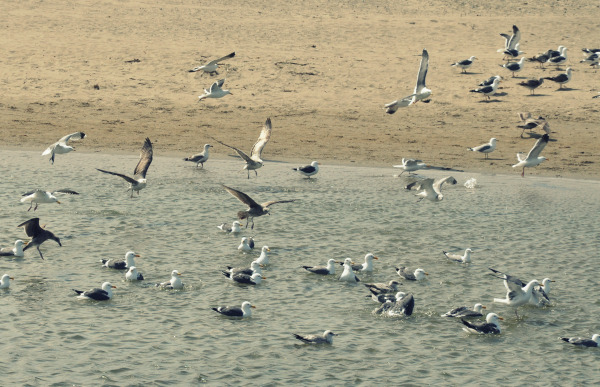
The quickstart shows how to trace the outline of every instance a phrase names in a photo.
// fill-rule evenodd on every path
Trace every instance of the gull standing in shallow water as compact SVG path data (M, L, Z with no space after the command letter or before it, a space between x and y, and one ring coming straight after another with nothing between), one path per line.
M23 257L24 255L23 247L27 245L27 243L22 240L16 240L13 248L4 248L0 249L0 256L8 256Z
M60 139L55 143L49 146L42 154L44 156L49 154L51 155L50 160L51 164L54 164L55 156L57 154L63 154L68 153L75 150L72 146L67 145L69 140L79 140L85 138L85 133L81 132L76 132L65 136Z
M187 161L194 162L196 163L196 167L197 169L200 164L202 169L203 169L203 163L207 161L209 157L209 149L213 146L209 144L205 144L203 152L187 157L182 160Z
M75 292L80 296L77 298L87 299L91 299L97 301L106 301L111 299L113 294L111 290L117 287L112 285L108 282L104 282L100 288L94 288L88 291L83 291L72 289Z
M470 263L471 261L471 254L473 251L469 248L468 247L465 251L464 255L452 254L445 251L443 251L443 254L449 259L456 262L466 263Z
M242 303L241 307L237 307L223 306L211 309L225 316L232 317L238 317L245 318L251 316L251 308L257 308L249 302L246 301Z
M243 211L239 211L237 215L240 220L247 219L246 228L247 228L250 221L252 221L252 225L251 230L254 226L254 217L257 217L269 214L269 207L274 204L281 203L285 203L294 202L296 199L284 200L278 200L270 201L259 204L256 202L246 194L242 192L226 186L222 185L223 188L226 189L229 193L240 201L248 206L247 210Z
M487 308L481 304L477 303L472 310L465 306L460 307L453 309L446 313L442 315L442 317L465 318L474 318L483 316L482 310Z
M584 347L599 347L600 345L600 335L596 334L594 334L591 339L586 339L579 337L573 337L569 338L565 337L561 337L561 340L574 345Z
M523 286L523 282L515 277L498 271L494 269L490 268L494 273L502 274L498 278L504 278L504 284L507 290L506 298L502 299L494 298L493 302L502 303L514 307L516 315L518 318L517 307L528 303L532 295L534 287L539 285L539 282L535 279Z
M491 138L489 143L480 145L472 148L468 148L466 149L472 151L477 152L484 153L486 159L488 158L488 154L492 152L496 149L496 145L497 139L495 138Z
M200 95L198 101L200 102L207 98L221 98L229 94L233 94L228 90L221 89L226 79L222 79L213 83L208 90L204 88L204 94Z
M471 323L461 318L461 321L464 326L463 330L468 333L485 334L500 334L501 332L500 326L498 320L504 320L495 313L489 313L486 318L486 323Z
M333 344L333 337L338 335L327 329L322 335L308 335L292 334L295 338L309 344Z
M130 197L133 197L133 192L136 191L139 196L139 191L146 187L147 182L146 175L153 158L153 149L152 144L149 138L146 138L141 150L140 159L134 170L134 178L119 173L98 169L97 170L101 172L121 177L131 185L127 190L132 192Z
M316 161L312 161L310 165L301 166L296 168L293 168L294 171L297 171L303 175L309 178L314 175L318 173L319 169L319 163Z
M544 148L547 144L549 140L549 136L546 132L541 138L539 138L536 142L525 158L522 158L522 153L517 153L517 158L519 162L511 167L515 168L518 167L522 167L522 171L521 176L524 177L524 173L525 167L534 167L540 164L547 159L544 157L539 155Z
M168 289L183 289L184 285L180 277L182 274L176 270L172 270L171 276L170 280L162 283L156 284L156 288L157 287Z
M66 189L58 190L50 192L39 189L32 191L22 194L22 198L20 200L21 203L30 202L30 206L28 211L30 211L34 203L36 204L34 210L35 212L37 209L39 204L44 203L54 203L61 204L55 195L58 194L62 194L79 195L79 193L71 190Z
M203 73L207 73L211 75L217 75L219 74L217 70L220 63L221 62L227 59L232 58L235 56L235 52L231 53L218 59L210 61L204 65L195 67L187 72L195 72L202 71Z
M425 279L428 274L424 270L419 268L414 271L414 273L415 274L406 272L406 267L402 266L398 267L400 268L396 268L396 271L399 276L407 280L414 281L421 281Z
M271 119L268 117L262 129L258 139L253 146L249 156L239 149L215 139L219 143L236 151L241 158L246 162L242 170L247 170L249 180L249 171L253 169L257 177L257 169L261 168L264 162L261 158L263 149L271 137L272 129Z
M40 227L39 222L39 218L33 218L29 220L20 224L16 227L23 227L27 236L31 237L32 239L23 250L24 251L34 246L36 247L38 251L41 258L44 259L41 251L40 250L40 245L49 239L56 241L58 245L62 247L62 245L59 238L57 237L51 232Z

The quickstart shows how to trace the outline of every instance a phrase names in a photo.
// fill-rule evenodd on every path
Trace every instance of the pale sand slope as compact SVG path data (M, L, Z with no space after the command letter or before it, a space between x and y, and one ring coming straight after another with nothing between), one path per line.
M90 137L74 145L82 152L103 151L137 153L146 135L154 141L156 154L184 156L200 150L206 141L215 144L214 154L223 157L231 151L211 141L209 135L249 151L267 117L273 120L273 135L263 154L264 158L383 166L398 163L402 157L420 158L430 164L479 171L518 174L510 165L516 162L516 151L528 152L535 140L519 138L517 111L527 111L547 117L555 139L542 154L550 159L527 174L597 178L600 158L599 124L600 99L591 99L600 90L600 73L580 63L583 47L600 47L600 3L596 1L495 1L482 6L480 2L432 1L419 2L381 1L320 2L315 0L288 2L230 1L226 2L188 1L124 1L78 2L25 0L0 2L2 25L0 67L0 138L4 148L42 149L65 134L82 130ZM562 44L569 48L569 64L576 70L568 91L557 91L558 86L548 80L533 97L501 68L502 54L495 52L504 42L499 33L509 33L514 23L522 30L521 48L529 57ZM431 60L426 84L434 91L431 103L411 106L391 115L384 114L383 104L413 92L422 48L429 50ZM217 78L186 72L190 68L235 50L237 54L221 72L233 96L197 103L197 96ZM486 104L479 95L468 92L482 80L496 73L506 77L499 95ZM498 138L498 148L489 161L465 149L486 142L492 137ZM539 70L532 62L518 75L524 78L559 74L554 70ZM478 58L468 75L449 64L473 55ZM137 58L140 63L124 63Z

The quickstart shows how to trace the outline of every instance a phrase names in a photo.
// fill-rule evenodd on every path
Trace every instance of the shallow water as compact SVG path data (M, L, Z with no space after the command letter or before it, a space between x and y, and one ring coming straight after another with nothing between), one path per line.
M9 290L0 291L3 337L0 371L3 385L96 385L251 384L274 385L291 383L340 385L505 383L559 384L561 380L600 380L600 350L575 348L560 341L558 336L587 336L599 332L598 265L600 182L547 178L453 173L459 184L445 188L443 202L418 202L411 192L404 191L405 178L395 178L393 168L369 168L323 165L317 177L309 180L293 174L288 163L270 162L248 181L239 160L210 160L202 171L176 158L155 157L148 174L149 186L131 200L122 179L97 172L95 168L131 173L138 157L74 153L58 156L54 167L37 153L5 151L0 157L3 183L0 193L0 243L6 247L25 234L14 226L34 216L62 239L63 247L47 241L42 247L44 262L33 249L22 259L1 259L0 270L16 277ZM299 266L323 264L330 258L362 260L367 251L378 256L373 274L360 276L363 282L382 282L397 278L394 266L422 267L430 274L424 283L406 283L400 288L415 295L415 314L405 319L375 317L370 312L376 308L363 285L351 285L307 273ZM518 320L511 309L491 302L506 295L502 281L487 275L490 266L527 280L552 277L551 308L521 307ZM236 249L242 236L254 234L257 245L271 247L270 264L263 272L267 279L256 288L233 285L219 272L228 265L248 265L259 253L241 254ZM256 218L256 227L239 235L224 234L215 226L230 221L245 207L221 188L219 182L244 191L259 202L295 198L297 203L273 205L272 215ZM505 318L500 336L487 337L465 334L459 322L439 317L449 309L479 302ZM43 203L35 213L19 202L20 194L36 187L47 189L69 188L82 193L63 198L61 205ZM126 284L123 272L102 268L100 258L122 258L129 249L143 255L135 261L146 281ZM97 287L106 280L117 286L113 300L101 303L77 299L71 290ZM239 304L247 299L257 306L250 319L232 320L219 316L210 307ZM320 333L327 328L339 334L332 346L309 347L292 338L292 333ZM184 291L161 291L152 284L167 280L173 268L184 272ZM474 250L472 265L447 262L440 251L459 252L468 246ZM479 187L469 190L462 184L473 176Z

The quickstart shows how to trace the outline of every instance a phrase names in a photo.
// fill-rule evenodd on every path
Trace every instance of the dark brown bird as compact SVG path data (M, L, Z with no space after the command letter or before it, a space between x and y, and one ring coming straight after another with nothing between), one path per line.
M62 247L62 245L59 238L57 237L51 232L40 227L39 222L39 218L33 218L17 226L18 227L23 227L27 236L31 237L32 239L24 249L23 247L23 251L25 251L31 247L35 246L39 253L41 258L44 259L43 255L39 248L42 243L49 239L56 241L58 245Z
M540 78L538 79L530 79L526 81L520 82L518 85L528 88L531 92L532 95L534 95L534 90L543 84L544 80L544 78Z
M295 202L295 199L287 200L278 200L270 201L260 204L256 202L246 194L242 192L226 186L222 185L231 195L235 197L244 204L248 205L248 209L244 211L239 211L237 215L240 220L247 219L246 228L247 228L250 221L252 221L252 230L254 226L254 217L258 217L264 215L268 215L269 211L268 207L274 204L281 203Z
M118 176L130 183L130 186L128 190L131 190L131 197L133 197L133 191L137 191L139 196L140 190L146 187L147 182L146 178L146 174L153 158L153 149L152 144L149 138L146 138L141 150L140 159L134 170L134 178L119 173L98 169L97 170L101 172Z

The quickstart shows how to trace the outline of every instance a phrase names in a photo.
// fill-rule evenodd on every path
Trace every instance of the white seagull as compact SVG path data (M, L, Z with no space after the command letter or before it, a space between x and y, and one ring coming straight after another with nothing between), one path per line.
M406 107L412 104L413 103L413 99L416 95L417 94L412 94L410 95L402 98L386 104L384 106L385 110L386 108L386 113L390 114L394 114L398 109L402 107Z
M489 313L486 318L486 323L471 323L461 318L461 321L464 326L463 330L468 333L483 334L500 334L501 332L500 326L498 320L504 320L495 313Z
M594 334L591 339L586 339L579 337L573 337L569 338L565 337L561 337L561 340L574 345L584 347L599 347L600 345L600 335L596 334Z
M556 282L547 278L543 278L541 286L534 288L532 292L532 296L529 301L530 304L540 307L545 306L550 304L550 300L548 295L550 292L550 282Z
M268 265L269 263L269 259L268 252L270 252L270 248L267 246L263 246L261 250L261 253L258 259L257 260L258 263L262 265Z
M406 272L406 267L402 266L396 268L396 271L399 276L407 280L414 281L421 281L425 279L426 275L430 275L422 269L418 268L412 273Z
M474 89L470 90L470 92L479 93L483 94L489 101L491 98L490 96L495 94L496 93L499 82L501 79L500 77L496 76L489 85L485 85L481 87ZM488 81L484 81L483 83L487 82Z
M303 268L309 272L316 274L323 275L331 275L335 274L335 269L336 263L335 259L329 259L326 266L302 266L302 269Z
M360 278L356 277L352 269L352 261L350 258L346 258L343 264L344 268L342 273L339 278L340 281L352 282L353 283L360 282Z
M236 220L237 221L233 221L231 226L228 226L224 223L218 226L217 227L224 232L229 233L240 233L241 231L241 227L240 229L241 224L240 222Z
M497 278L503 278L505 287L507 290L506 298L502 299L494 298L493 302L502 303L514 307L516 316L518 317L517 309L516 308L529 302L530 298L531 298L534 287L539 285L538 280L532 280L524 286L522 281L515 277L490 268L494 273L502 274Z
M411 104L421 101L427 103L431 101L427 99L432 93L432 91L426 87L426 77L428 69L429 56L427 50L423 49L417 80L413 95Z
M136 191L139 196L139 191L146 187L147 184L146 175L153 158L153 149L152 144L149 138L146 138L141 150L140 158L134 170L134 176L133 178L126 175L96 168L98 171L109 174L121 177L130 184L128 191L131 191L131 197L133 197L133 192Z
M475 59L478 59L474 56L472 56L468 59L462 60L458 62L453 63L451 66L456 67L458 67L462 69L462 73L466 73L466 69L468 69L473 63Z
M510 35L502 33L500 34L505 40L505 47L496 51L501 52L506 56L514 58L523 53L519 51L519 47L521 35L519 28L514 24L512 28L514 34Z
M136 265L135 264L134 259L136 257L140 257L140 255L132 251L128 251L125 255L125 260L110 259L106 260L105 258L100 260L103 266L114 269L120 270L124 270Z
M374 260L378 260L379 258L375 256L371 253L367 253L364 258L365 263L359 264L353 264L351 268L355 271L366 272L372 272L373 270L373 262Z
M15 241L14 246L13 248L8 248L10 247L0 249L0 256L7 256L24 257L24 254L23 247L27 245L27 243L20 239Z
M221 89L226 79L222 79L217 81L216 81L211 85L209 89L204 89L204 93L198 97L200 102L207 98L221 98L229 94L233 94L228 90Z
M44 203L54 203L61 204L55 195L58 194L62 194L79 195L79 193L68 189L63 189L50 192L39 189L24 193L19 201L23 203L30 202L30 206L28 210L29 212L35 203L34 211L37 210L39 204Z
M471 254L473 251L469 248L468 247L465 251L464 255L454 254L449 253L443 250L443 254L449 259L453 261L464 263L470 263L471 261Z
M567 61L568 57L567 56L567 48L563 46L561 46L560 55L558 56L553 57L549 59L549 63L556 65L558 69L558 67Z
M82 132L76 132L65 136L60 139L55 143L49 146L41 155L44 156L50 154L50 162L54 165L55 154L64 154L76 150L72 147L67 144L69 140L78 140L83 139L86 135Z
M293 168L294 171L298 171L301 174L309 178L319 172L319 163L316 161L312 161L310 165L301 166L299 167Z
M173 289L177 290L179 289L183 289L184 285L180 277L182 274L177 270L173 270L171 274L171 277L169 281L163 282L155 285L158 287L168 289Z
M400 165L393 165L394 168L399 168L403 169L403 170L399 176L401 176L404 172L408 172L410 173L420 169L424 169L428 167L427 165L420 160L402 158L402 164Z
M11 277L7 274L5 274L1 277L0 282L0 289L8 289L10 286L10 280L14 280L14 277Z
M427 178L420 182L416 189L422 191L414 195L419 197L418 202L426 198L431 201L439 201L443 200L444 196L441 192L441 188L444 183L448 181L452 184L456 184L456 180L452 177L448 177L434 182L434 178Z
M467 148L467 150L477 152L484 153L486 159L488 158L488 154L492 152L496 149L496 145L497 139L495 138L491 138L489 142L489 143L484 144L471 148Z
M232 58L235 56L235 52L231 53L218 59L210 61L204 65L200 66L198 66L188 71L189 72L195 72L202 71L203 73L207 73L211 75L215 74L215 76L219 74L217 70L220 63L221 62L227 59Z
M333 344L333 337L338 335L329 330L327 330L321 335L306 335L292 334L295 338L309 344Z
M144 279L142 274L138 272L136 267L135 266L131 266L128 271L125 275L126 280L129 281L140 281Z
M203 169L203 163L207 161L209 157L209 149L213 146L209 144L205 144L203 152L187 157L182 160L186 161L195 162L197 168L200 164L202 169Z
M247 237L243 237L241 240L241 242L237 249L240 251L245 252L249 252L253 249L250 246L248 242L248 238Z
M541 138L539 138L536 142L525 158L522 157L522 153L517 153L517 158L519 162L511 167L515 168L518 167L522 167L522 172L521 176L524 177L524 171L525 167L534 167L547 160L544 156L538 156L547 144L549 140L549 136L546 132Z
M472 310L465 306L460 307L453 309L442 315L442 317L465 318L474 318L483 316L482 309L486 309L486 307L479 303L474 305Z

